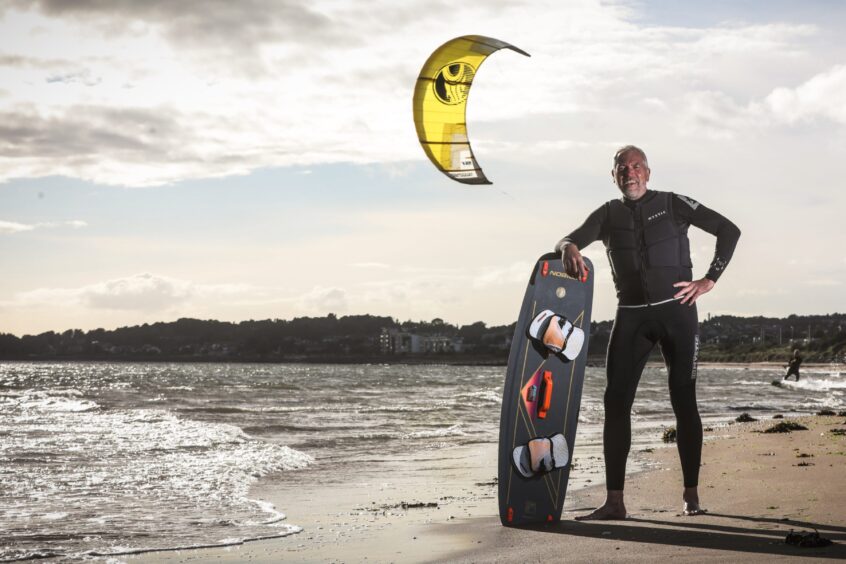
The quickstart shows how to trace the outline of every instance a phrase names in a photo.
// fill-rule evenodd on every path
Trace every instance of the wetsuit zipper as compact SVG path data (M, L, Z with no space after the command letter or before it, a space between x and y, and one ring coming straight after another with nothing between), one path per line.
M633 220L635 228L635 237L637 242L640 260L639 276L641 281L643 297L646 304L650 304L652 300L648 290L646 275L646 248L644 238L644 228L642 220L641 204L637 203L632 211L633 215Z

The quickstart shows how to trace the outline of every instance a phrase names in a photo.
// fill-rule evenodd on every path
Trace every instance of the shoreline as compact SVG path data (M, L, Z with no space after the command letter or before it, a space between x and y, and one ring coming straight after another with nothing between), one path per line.
M846 459L846 437L831 433L831 429L846 427L843 416L802 416L789 419L807 425L809 430L783 434L764 434L760 431L778 422L768 419L752 423L729 423L704 433L701 497L710 514L692 518L680 516L681 474L675 448L657 448L631 454L642 460L642 472L627 472L627 521L579 522L573 519L601 503L603 495L601 456L584 448L573 453L575 466L561 522L545 527L517 529L500 526L496 498L496 445L485 444L444 454L434 449L404 460L388 461L379 475L369 475L366 468L354 469L320 483L303 470L281 480L263 480L251 493L289 513L286 523L302 526L304 531L285 538L255 541L226 548L196 549L132 556L128 562L275 562L283 559L304 562L421 562L441 560L475 562L545 561L552 554L568 554L568 561L620 560L650 562L663 556L686 562L715 561L787 561L802 557L846 558L846 525L846 495L841 469ZM800 548L783 543L788 531L815 529L836 543L826 548Z
M499 367L507 367L507 357L503 360L482 357L458 359L450 356L421 356L417 357L388 358L382 357L331 357L263 360L259 359L205 358L186 358L182 357L162 358L133 357L115 358L94 357L84 358L57 357L53 358L0 358L0 363L69 363L184 364L232 364L243 365L247 364L266 365L272 364L315 365L382 365L413 366L425 365ZM782 362L766 361L713 361L701 360L696 364L702 368L755 368L783 370L786 365ZM814 369L827 369L846 373L846 363L828 362L803 362L801 370ZM587 358L587 367L605 367L605 356ZM649 360L645 367L665 367L664 362Z

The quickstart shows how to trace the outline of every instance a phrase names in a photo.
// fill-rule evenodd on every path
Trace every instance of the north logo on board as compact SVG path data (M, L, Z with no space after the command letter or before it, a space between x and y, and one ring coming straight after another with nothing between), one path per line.
M561 278L575 280L578 279L564 272L556 271L549 271L549 275Z

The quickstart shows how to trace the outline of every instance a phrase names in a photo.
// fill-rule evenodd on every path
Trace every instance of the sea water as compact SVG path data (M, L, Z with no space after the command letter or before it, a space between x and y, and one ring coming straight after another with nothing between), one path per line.
M220 546L296 533L301 529L284 518L286 509L250 497L250 487L262 478L284 481L289 474L304 469L327 480L344 480L345 467L386 464L409 451L455 449L471 444L497 442L504 367L408 365L315 365L116 363L0 363L0 561L55 556L65 560L202 546ZM705 425L725 424L744 410L757 417L813 413L824 408L845 408L846 378L832 370L803 370L801 381L777 388L769 383L782 377L779 370L737 367L700 367L697 388L700 408ZM665 368L648 366L640 382L633 415L633 451L659 443L662 428L673 424ZM603 368L587 368L576 450L598 449L601 444Z

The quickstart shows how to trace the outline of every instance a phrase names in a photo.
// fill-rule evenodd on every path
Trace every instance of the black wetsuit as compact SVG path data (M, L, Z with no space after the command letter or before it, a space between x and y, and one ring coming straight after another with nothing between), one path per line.
M681 460L685 487L697 487L702 445L702 427L696 402L695 388L699 342L696 305L681 304L672 296L681 289L673 287L674 282L693 280L686 229L692 224L717 237L716 251L706 277L716 282L730 260L740 235L739 229L729 220L691 199L670 193L649 190L638 201L616 200L605 204L590 215L585 223L562 240L573 243L582 249L594 241L602 240L608 251L619 302L607 353L607 385L605 395L604 447L607 490L623 490L625 476L625 466L631 443L631 410L640 377L654 345L659 343L667 366L671 401L677 424L677 444Z
M793 356L789 362L788 371L784 378L786 381L791 375L796 377L797 383L799 379L799 369L803 359L799 356Z

